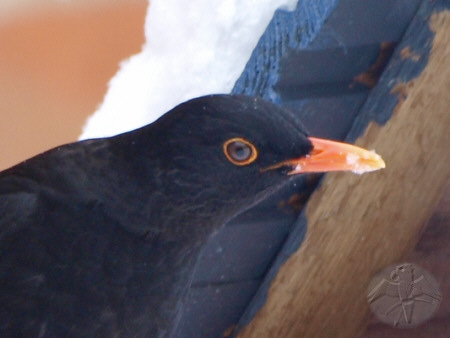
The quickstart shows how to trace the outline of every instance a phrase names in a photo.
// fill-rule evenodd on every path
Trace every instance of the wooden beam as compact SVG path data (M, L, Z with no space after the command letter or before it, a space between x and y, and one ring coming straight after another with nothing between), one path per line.
M391 264L400 262L415 246L424 226L450 177L450 94L450 11L446 10L428 16L430 29L435 33L427 63L412 47L396 55L405 62L425 62L426 66L419 76L407 82L397 84L392 94L398 95L398 103L386 125L380 126L372 122L364 134L356 143L377 151L385 159L387 166L385 170L361 176L346 174L328 174L319 190L314 193L307 207L308 231L306 238L298 251L293 254L281 268L272 283L265 304L250 324L241 330L239 337L355 337L363 331L370 317L366 294L370 280L379 270ZM402 78L400 69L398 79Z

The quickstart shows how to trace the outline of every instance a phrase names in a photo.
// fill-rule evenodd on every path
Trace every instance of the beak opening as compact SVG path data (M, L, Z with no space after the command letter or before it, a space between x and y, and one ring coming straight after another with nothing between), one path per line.
M373 151L370 151L350 144L312 137L308 137L313 146L311 153L303 157L282 162L266 169L268 170L288 166L294 168L287 175L294 175L303 173L341 171L351 171L358 174L369 172L385 168L385 163L381 157Z

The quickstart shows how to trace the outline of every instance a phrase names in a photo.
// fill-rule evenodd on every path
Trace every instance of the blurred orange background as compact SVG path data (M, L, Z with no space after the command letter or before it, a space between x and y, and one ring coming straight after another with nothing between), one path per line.
M139 52L144 42L144 24L146 11L148 4L148 0L85 1L27 0L13 1L2 0L0 10L0 171L30 157L55 146L77 140L87 117L92 114L101 102L106 92L108 81L117 72L120 62L129 56Z

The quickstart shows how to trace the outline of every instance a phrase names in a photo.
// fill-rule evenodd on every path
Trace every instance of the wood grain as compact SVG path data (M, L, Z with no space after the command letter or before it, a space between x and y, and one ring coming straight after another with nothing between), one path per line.
M442 193L446 183L450 178L450 133L448 129L450 125L450 33L450 11L443 11L430 17L430 26L435 34L427 65L420 75L410 82L397 85L396 90L399 100L392 117L384 126L370 125L357 144L377 151L385 160L388 168L378 172L361 176L345 174L328 174L320 189L314 193L307 207L308 231L306 238L298 251L282 266L269 291L267 302L249 325L241 330L239 337L355 337L364 330L370 316L366 295L368 284L376 272L388 265L402 261L414 248L424 227Z

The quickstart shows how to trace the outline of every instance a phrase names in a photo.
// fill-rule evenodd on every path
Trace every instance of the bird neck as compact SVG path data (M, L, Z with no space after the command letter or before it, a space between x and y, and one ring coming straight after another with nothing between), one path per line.
M220 192L204 186L195 176L186 175L185 170L174 165L172 161L159 152L161 148L157 146L161 138L147 133L144 138L137 133L123 134L120 142L113 142L112 153L108 166L112 166L120 175L113 178L115 182L111 182L111 177L100 177L101 183L96 185L101 187L100 191L101 197L108 205L107 209L113 218L117 219L126 229L138 234L158 238L165 241L170 241L175 238L182 241L204 243L218 228L236 214L221 197ZM153 147L144 146L143 142L157 145Z

